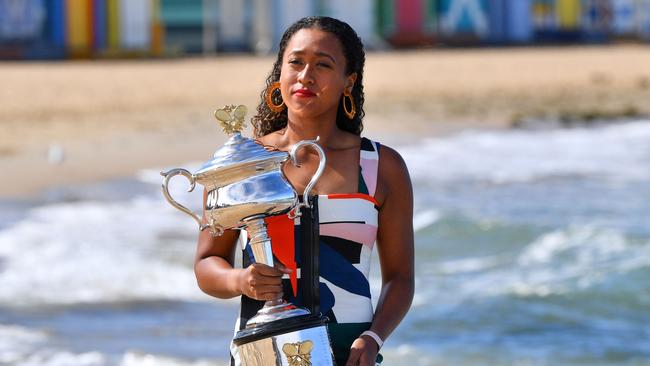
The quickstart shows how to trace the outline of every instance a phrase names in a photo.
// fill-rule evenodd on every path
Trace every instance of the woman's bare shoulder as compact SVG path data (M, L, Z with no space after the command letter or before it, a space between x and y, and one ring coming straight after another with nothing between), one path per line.
M400 171L408 173L406 164L404 160L400 154L394 149L386 145L381 144L379 150L379 159L380 169L383 169L388 172L393 172Z
M402 192L406 191L411 192L411 182L407 166L402 156L394 149L381 143L379 150L379 159L378 184L376 197L380 203L385 201L386 197L393 192L401 191Z

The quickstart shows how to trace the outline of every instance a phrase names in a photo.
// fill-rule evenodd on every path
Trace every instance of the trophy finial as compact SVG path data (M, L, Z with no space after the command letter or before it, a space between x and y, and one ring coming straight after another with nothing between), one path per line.
M247 107L243 105L227 105L220 109L217 109L214 113L215 118L217 119L224 132L228 134L232 134L241 132L246 125L244 120L247 112Z

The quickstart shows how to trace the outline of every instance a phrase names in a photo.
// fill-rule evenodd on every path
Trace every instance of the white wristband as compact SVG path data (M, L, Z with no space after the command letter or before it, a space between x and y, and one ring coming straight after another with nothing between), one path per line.
M370 330L369 330L362 332L360 336L362 336L366 335L372 338L376 343L379 349L381 348L383 344L383 340L374 332Z

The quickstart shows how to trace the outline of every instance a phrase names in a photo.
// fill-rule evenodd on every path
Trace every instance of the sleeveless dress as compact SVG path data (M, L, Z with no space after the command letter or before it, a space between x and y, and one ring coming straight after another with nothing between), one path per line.
M318 195L319 229L320 305L321 313L329 318L328 328L337 364L345 364L349 355L349 350L352 343L362 332L370 328L373 316L369 279L369 274L372 251L375 243L378 225L378 203L374 196L376 190L379 158L379 143L361 137L358 183L358 193ZM294 269L292 275L283 277L284 296L286 300L298 306L302 306L300 293L297 288L297 280L300 276L300 219L290 220L287 215L270 217L266 220L268 232L273 244L274 257L287 267ZM245 328L245 324L265 303L242 295L239 317L234 332ZM253 262L249 246L243 251L242 262L244 268ZM240 365L236 348L231 343L231 365Z

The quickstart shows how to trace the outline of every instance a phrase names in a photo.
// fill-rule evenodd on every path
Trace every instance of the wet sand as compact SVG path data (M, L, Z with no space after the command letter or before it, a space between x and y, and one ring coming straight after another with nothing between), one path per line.
M252 112L259 100L259 93L273 61L272 57L225 56L193 59L0 63L0 127L0 169L3 173L0 198L28 196L49 188L131 176L142 168L179 166L190 161L206 161L225 138L212 118L212 110L225 104L247 104ZM508 128L518 121L529 119L591 119L600 117L650 115L650 47L639 44L590 47L433 50L368 53L364 80L366 95L365 135L379 140L404 141L414 136L437 135L467 128Z

